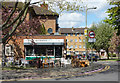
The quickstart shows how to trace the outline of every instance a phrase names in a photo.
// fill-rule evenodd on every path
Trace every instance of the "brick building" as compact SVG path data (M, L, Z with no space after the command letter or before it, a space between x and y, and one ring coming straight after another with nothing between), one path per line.
M23 34L24 35L19 35L15 37L13 36L11 40L8 43L8 45L6 45L7 50L6 55L11 57L12 56L14 55L14 57L19 59L22 58L26 59L27 60L32 60L37 57L45 57L45 56L53 58L60 58L65 54L63 53L65 49L65 36L57 35L53 35L57 33L58 29L58 24L57 22L59 15L56 13L48 10L48 5L44 3L39 6L41 7L33 5L29 6L29 8L26 18L27 22L28 21L34 17L40 16L39 22L42 24L44 24L47 34L43 35L35 34L31 36L27 36ZM8 2L4 3L8 5L8 7L14 7L14 3L9 2L9 5ZM23 3L19 2L18 7L18 8L22 7Z
M67 50L67 55L72 55L76 54L77 55L81 54L85 54L85 42L84 29L86 28L73 28L75 29L71 28L60 28L59 30L60 34L66 36L66 45L67 43L66 47L67 45L66 49L67 48L66 52Z

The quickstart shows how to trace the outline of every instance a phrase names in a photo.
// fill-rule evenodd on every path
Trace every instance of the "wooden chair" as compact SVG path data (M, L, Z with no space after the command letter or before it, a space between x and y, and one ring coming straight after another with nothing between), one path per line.
M47 61L47 58L45 58L43 64L43 68L44 68L46 64L48 69L49 65Z

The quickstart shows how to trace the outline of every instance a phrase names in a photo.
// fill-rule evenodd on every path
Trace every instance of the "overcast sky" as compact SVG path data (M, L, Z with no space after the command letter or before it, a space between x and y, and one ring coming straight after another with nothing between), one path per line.
M104 17L108 17L106 16L109 14L105 13L110 6L108 2L108 0L82 0L83 2L83 3L79 5L87 5L88 8L95 7L97 7L97 9L92 9L88 10L87 15L87 25L89 28L92 24L93 23L98 23L102 20L106 18ZM78 11L71 13L67 12L63 12L58 15L60 15L58 21L60 27L62 28L66 28L77 27L75 28L81 27L85 27L86 23L85 25L85 13L86 15L85 11L81 12L76 12ZM32 2L38 1L40 0L32 0ZM68 0L67 1L71 2L74 0ZM21 0L23 1L25 0ZM76 0L78 1L80 0Z

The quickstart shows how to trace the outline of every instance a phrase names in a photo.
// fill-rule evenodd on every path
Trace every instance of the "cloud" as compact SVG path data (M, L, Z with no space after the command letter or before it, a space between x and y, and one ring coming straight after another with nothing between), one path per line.
M59 18L58 22L59 20L59 26L61 27L68 28L72 27L76 27L81 26L79 25L85 21L85 16L84 16L80 13L63 13Z
M101 15L97 17L102 18L108 17L108 13L105 12L107 11L104 11L99 14Z
M86 4L88 8L96 7L98 8L94 10L92 9L88 11L93 12L98 11L103 9L104 9L104 8L109 6L108 0L65 0L72 3L77 2L76 4L86 8ZM83 9L84 11L84 8Z

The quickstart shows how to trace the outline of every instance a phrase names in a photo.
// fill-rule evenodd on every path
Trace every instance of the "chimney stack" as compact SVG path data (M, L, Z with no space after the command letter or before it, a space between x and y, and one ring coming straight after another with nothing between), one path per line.
M44 0L43 4L40 5L41 7L47 10L48 10L48 4L44 3L46 2Z

